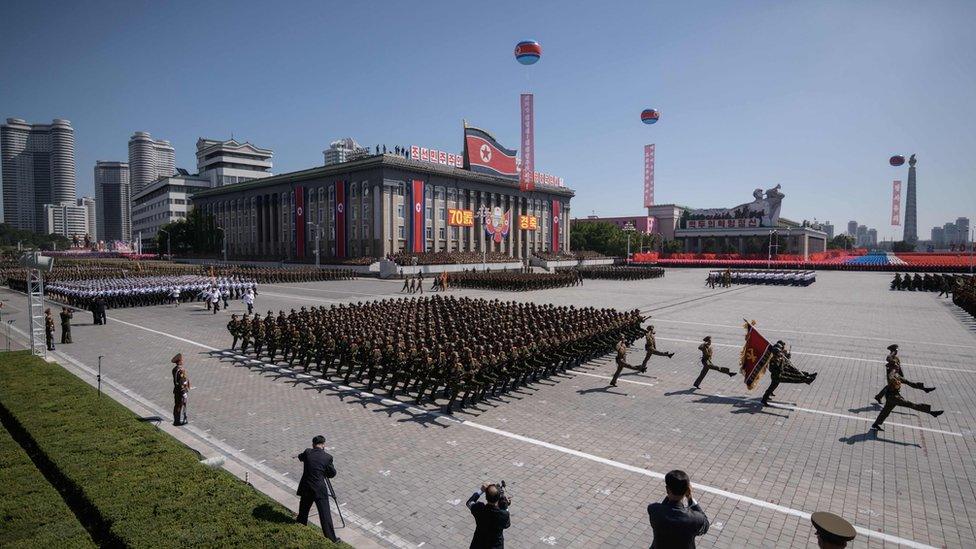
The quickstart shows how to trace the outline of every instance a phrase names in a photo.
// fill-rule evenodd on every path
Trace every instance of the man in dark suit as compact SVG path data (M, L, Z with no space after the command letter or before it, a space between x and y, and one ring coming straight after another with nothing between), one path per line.
M304 451L296 457L304 463L303 473L299 483L297 493L300 497L299 511L296 521L302 524L307 524L309 513L313 502L315 503L324 535L333 542L340 541L335 533L330 510L328 485L326 479L334 478L337 472L333 464L333 457L324 450L325 442L325 437L317 434L312 441L313 447Z
M678 470L672 470L665 477L667 496L662 502L650 504L647 509L654 536L651 545L651 549L695 549L695 537L706 534L709 524L708 518L692 496L689 478L685 472ZM687 507L682 502L686 497L688 501Z
M466 503L476 521L476 528L469 549L504 549L504 544L503 530L510 526L510 518L508 510L500 507L502 496L498 486L494 484L483 484L478 492L474 493ZM483 493L486 497L487 503L478 501Z

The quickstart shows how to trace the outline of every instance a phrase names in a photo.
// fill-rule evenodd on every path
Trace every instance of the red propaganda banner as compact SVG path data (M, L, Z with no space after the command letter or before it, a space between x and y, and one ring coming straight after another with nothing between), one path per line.
M534 160L534 94L527 93L520 96L521 114L521 152L520 175L520 191L534 191L535 183ZM544 184L551 184L547 177Z
M295 190L295 231L296 253L296 258L301 261L305 256L305 236L306 232L305 217L304 186L297 186Z
M901 201L901 188L902 182L899 180L894 180L893 184L891 218L891 225L896 226L901 225L900 219Z
M647 216L647 229L645 234L654 234L656 227L656 218L652 216Z
M465 167L471 171L514 179L518 179L519 172L516 166L516 151L501 146L492 135L481 129L466 126L464 130L465 140Z
M336 246L336 258L346 258L346 181L337 181L335 184L335 202L334 219Z
M560 202L556 200L552 200L552 214L551 237L551 252L555 253L560 251Z
M424 181L414 179L411 184L411 250L415 253L421 253L425 251L426 238L425 237L425 186Z
M649 144L644 146L644 207L646 208L654 205L654 170L655 144Z
M412 145L409 150L409 157L414 160L420 160L459 168L463 167L463 160L462 155Z
M771 345L767 339L759 333L754 324L747 321L745 325L746 330L745 343L740 355L740 371L743 375L744 382L749 390L753 389L765 373L771 356L770 349Z

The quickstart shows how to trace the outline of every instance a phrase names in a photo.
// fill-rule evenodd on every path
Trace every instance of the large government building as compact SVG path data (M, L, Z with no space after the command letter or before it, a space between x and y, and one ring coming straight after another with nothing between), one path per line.
M575 193L566 187L536 184L533 190L521 191L517 180L463 169L452 154L448 166L442 153L427 161L386 153L341 163L196 192L192 197L193 205L225 232L228 258L314 261L317 236L321 258L383 257L397 252L452 251L499 251L515 258L526 258L536 251L568 251L570 239L570 201Z

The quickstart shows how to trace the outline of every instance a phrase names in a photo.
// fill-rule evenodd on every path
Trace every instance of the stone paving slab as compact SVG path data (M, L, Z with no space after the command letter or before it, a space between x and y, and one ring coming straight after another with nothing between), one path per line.
M696 494L714 524L699 546L732 547L810 547L813 532L802 513L828 509L843 515L858 526L894 537L859 537L859 546L975 546L974 396L976 331L950 304L930 293L888 292L888 274L826 272L809 288L769 287L704 288L704 270L669 270L664 279L635 282L587 281L583 287L520 293L456 290L452 294L550 303L635 308L653 315L660 347L676 352L673 360L654 356L645 375L623 375L619 388L607 388L612 369L607 358L448 418L400 406L221 354L229 345L225 311L213 316L196 304L110 311L108 326L91 326L90 315L76 314L75 343L58 349L90 367L103 355L103 374L164 409L171 403L170 356L181 350L189 360L191 422L240 452L280 473L296 476L302 471L293 457L315 434L325 433L341 473L334 484L348 509L418 547L459 547L467 544L474 524L462 503L482 480L507 480L513 497L513 526L505 535L513 547L646 547L651 541L645 506L664 497L660 473L682 467L700 487ZM757 319L760 331L791 344L797 367L821 373L814 385L781 385L776 398L783 406L763 409L754 402L767 383L749 393L738 379L710 372L699 392L688 390L697 372L697 346L704 335L713 335L716 364L734 366L742 345L742 318ZM256 307L261 312L399 296L400 283L366 280L262 286ZM940 419L895 411L885 432L875 437L867 429L879 410L870 400L883 383L883 359L889 342L901 342L906 375L940 388L930 395L910 390L905 395L947 410ZM22 296L2 290L11 312L23 316ZM628 360L639 361L643 352L634 348Z

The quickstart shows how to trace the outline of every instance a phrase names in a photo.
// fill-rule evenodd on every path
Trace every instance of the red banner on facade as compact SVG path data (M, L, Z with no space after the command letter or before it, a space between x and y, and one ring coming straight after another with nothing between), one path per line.
M295 190L295 231L296 253L296 257L299 261L305 258L305 236L306 232L305 219L305 215L304 186L297 186Z
M766 371L771 355L769 350L771 345L758 331L753 324L746 322L746 329L745 344L740 354L740 371L743 375L744 382L749 390L754 388Z
M425 235L425 186L424 181L414 179L411 184L411 250L415 253L421 253L425 251L426 238Z
M521 117L521 152L520 175L520 190L525 191L530 191L534 190L535 184L534 161L534 99L533 94L528 93L520 95Z
M334 216L335 236L336 244L335 249L337 258L346 258L346 252L346 181L337 181L335 184L335 205Z
M560 202L556 200L552 200L552 213L551 236L551 252L556 253L560 251Z
M644 207L646 208L654 205L654 170L655 144L649 144L644 146Z
M899 180L894 180L893 183L892 204L891 217L891 225L896 226L901 225L900 219L901 203L901 188L902 182Z

